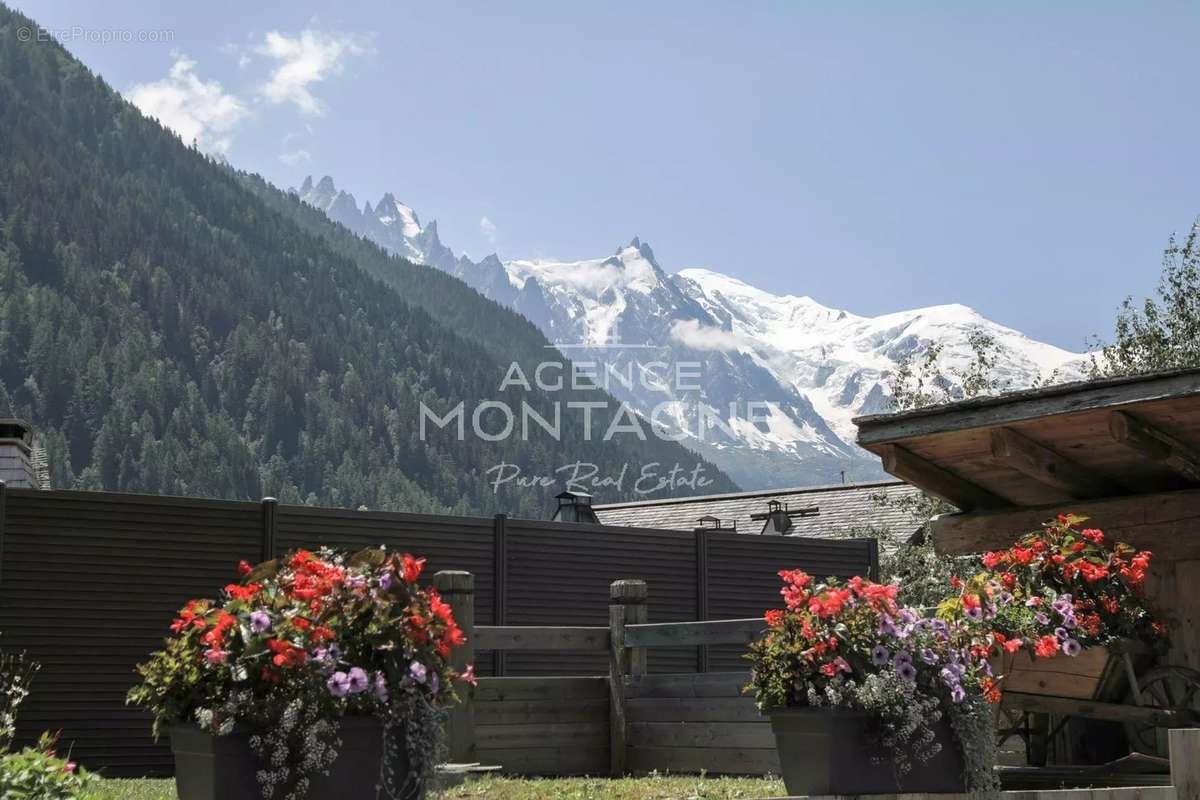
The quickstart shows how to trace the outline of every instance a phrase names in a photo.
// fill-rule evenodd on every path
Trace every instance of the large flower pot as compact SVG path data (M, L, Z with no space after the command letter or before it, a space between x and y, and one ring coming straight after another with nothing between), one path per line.
M927 762L913 761L913 769L904 776L896 776L893 755L878 742L877 722L865 713L829 708L789 708L770 711L770 717L786 787L789 795L850 795L943 792L964 792L964 766L960 748L948 722L943 718L934 728L942 750Z
M226 736L214 736L193 725L179 725L170 727L170 738L175 760L176 787L179 800L262 800L256 774L262 767L262 763L249 744L250 733L236 731ZM341 742L337 757L327 775L312 775L307 799L314 800L372 799L376 797L376 787L380 780L383 751L383 729L377 719L349 717L341 721L338 734ZM404 783L409 771L402 741L391 759L392 774L398 783Z

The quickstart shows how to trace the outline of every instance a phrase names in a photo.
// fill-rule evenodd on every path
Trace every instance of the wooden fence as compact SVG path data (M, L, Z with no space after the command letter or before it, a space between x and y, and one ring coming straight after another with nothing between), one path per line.
M752 698L741 691L749 681L748 670L700 673L652 674L647 668L651 651L661 648L705 648L718 645L734 646L741 651L766 629L763 618L649 624L648 585L642 580L617 580L610 585L608 626L475 626L472 614L472 576L462 572L440 572L434 576L435 584L451 604L469 640L480 650L552 652L561 651L607 654L608 675L580 677L484 677L452 713L450 724L451 760L501 766L506 773L550 775L647 773L653 770L721 774L779 774L779 764L769 723L759 714ZM464 664L472 657L469 650L455 654Z
M826 541L717 532L699 533L496 518L480 518L283 506L268 498L259 503L95 492L0 490L0 648L24 652L43 665L18 720L20 744L31 743L42 730L60 730L76 761L114 776L170 775L174 764L166 743L151 740L149 716L124 704L125 694L135 680L134 666L160 647L171 617L191 597L212 597L235 576L238 560L257 561L298 547L352 550L378 545L428 556L427 571L464 570L472 573L472 620L493 625L605 626L608 618L608 585L617 578L636 574L655 587L650 619L656 622L702 619L711 614L757 613L778 600L778 568L799 566L815 574L845 576L872 572L877 565L873 540ZM472 655L481 675L602 676L608 669L607 647L574 649L525 647L491 649L486 637ZM704 651L694 647L654 648L648 666L650 673L704 669ZM509 725L510 711L487 706L480 713L486 724ZM542 716L564 725L596 720L593 703L579 706L586 719ZM507 703L518 695L515 683L494 696ZM735 662L736 654L714 653L711 668L722 669L722 658ZM572 692L582 684L556 684Z

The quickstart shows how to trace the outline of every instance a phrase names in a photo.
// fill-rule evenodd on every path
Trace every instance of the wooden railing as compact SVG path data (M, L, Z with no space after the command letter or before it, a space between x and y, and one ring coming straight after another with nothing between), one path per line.
M507 724L515 735L542 719L547 727L588 724L583 716L571 716L572 723L562 723L562 714L552 714L557 690L579 691L583 681L604 680L607 697L608 771L614 775L626 774L629 748L629 694L641 692L658 698L695 692L696 674L647 676L647 648L748 644L766 630L763 618L667 623L647 623L647 584L640 580L617 580L610 585L609 625L605 626L474 626L473 576L464 572L437 572L433 583L453 609L469 643L454 653L455 666L461 669L481 651L568 651L609 653L607 676L576 679L569 687L563 678L482 678L478 690L461 687L462 702L450 712L450 760L470 763L491 746L487 742L504 739ZM478 726L488 731L487 741L477 740L476 695L481 693L492 706L488 719L501 721ZM740 687L744 675L735 673L727 675L713 674L705 682ZM532 760L509 754L512 759L527 765ZM505 701L513 704L498 712L494 707ZM572 700L564 695L560 703L568 706ZM733 697L713 705L735 701ZM737 719L750 716L742 712Z

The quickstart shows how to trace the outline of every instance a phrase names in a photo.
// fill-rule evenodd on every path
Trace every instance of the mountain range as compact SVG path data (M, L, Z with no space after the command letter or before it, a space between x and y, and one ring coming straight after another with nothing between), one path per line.
M53 39L18 35L40 27L0 2L0 269L0 417L20 417L33 425L53 488L256 500L270 494L286 504L546 518L575 461L593 466L600 477L682 466L703 471L707 483L674 481L652 496L734 490L730 477L676 443L625 436L588 438L579 417L563 413L560 429L497 434L505 420L495 401L551 419L561 406L583 399L602 404L593 421L601 429L615 417L619 405L604 392L501 387L514 364L528 370L555 350L535 325L444 272L388 252L258 177L206 155L142 113ZM382 203L371 211L385 229L436 239L436 230L416 231L397 205ZM489 435L424 424L423 408L445 418L458 406ZM595 489L602 501L641 498L631 479ZM537 481L495 483L497 466Z
M991 376L998 385L1017 389L1054 374L1064 379L1082 375L1083 355L1039 342L955 303L870 316L828 307L805 295L770 292L708 268L666 272L649 245L636 237L609 256L570 261L502 260L493 254L477 261L456 254L440 240L435 221L422 225L416 212L390 194L361 206L328 176L315 183L310 176L295 193L302 201L395 254L437 268L464 281L485 296L522 314L576 362L595 363L611 392L686 446L712 460L745 488L767 488L869 479L883 475L877 459L854 445L854 417L888 410L891 399L890 380L902 362L940 346L942 372L950 377L972 362L971 334L982 331L994 342Z

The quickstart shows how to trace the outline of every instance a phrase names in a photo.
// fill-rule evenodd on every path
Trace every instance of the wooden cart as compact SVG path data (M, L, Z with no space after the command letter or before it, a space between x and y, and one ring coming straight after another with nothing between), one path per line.
M1047 763L1097 763L1097 759L1108 760L1117 755L1111 747L1152 757L1166 758L1168 729L1200 725L1200 673L1187 667L1158 664L1145 647L1136 642L1123 642L1111 649L1089 648L1073 658L1034 659L1026 650L994 659L993 670L1000 676L1003 691L998 726L1001 742L1018 735L1024 742L1027 764L1044 767ZM1067 733L1075 720L1101 721L1091 727L1093 743L1104 738L1106 747L1082 754Z

